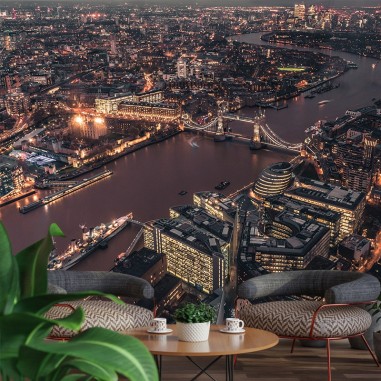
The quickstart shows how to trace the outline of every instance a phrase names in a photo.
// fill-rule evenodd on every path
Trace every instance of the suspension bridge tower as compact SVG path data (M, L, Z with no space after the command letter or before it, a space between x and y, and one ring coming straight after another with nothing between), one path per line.
M214 141L217 142L221 142L226 140L226 138L224 128L224 118L223 120L224 109L221 102L220 104L219 104L219 105L217 121L217 130L214 137Z
M253 134L250 143L250 149L253 150L258 150L262 148L261 136L262 126L265 122L265 116L264 112L259 111L261 112L254 117Z

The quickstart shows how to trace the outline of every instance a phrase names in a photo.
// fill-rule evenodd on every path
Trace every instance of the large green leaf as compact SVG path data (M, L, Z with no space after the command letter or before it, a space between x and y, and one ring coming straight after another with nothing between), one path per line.
M17 367L17 359L13 358L11 359L5 359L0 361L0 380L5 381L13 380L15 381L19 379L20 379L20 374Z
M68 358L62 363L62 367L68 367L68 369L75 369L83 372L89 375L91 375L98 380L113 381L118 381L118 377L117 373L113 370L107 367L106 363L99 363L94 361L90 361L85 359L74 359Z
M46 293L47 287L47 273L46 269L48 264L49 256L54 247L52 239L53 236L63 236L61 229L55 224L51 224L47 236L23 250L16 255L20 271L20 276L22 280L22 297L28 297Z
M22 346L20 349L20 354L18 360L17 366L18 368L24 376L31 380L35 380L36 381L41 379L48 380L46 379L53 380L52 374L53 376L56 371L60 371L61 365L67 356L62 354L54 354L48 353L31 348L27 346ZM66 374L69 372L69 368L68 368L62 372L59 372L59 381Z
M79 308L68 316L64 318L55 320L47 319L42 316L34 315L30 313L16 313L0 317L0 343L1 345L0 360L7 358L17 357L21 346L35 341L42 340L47 336L54 325L59 325L66 328L74 330L79 330L84 319L84 312Z
M8 235L2 222L0 220L0 315L11 312L14 303L17 299L19 295L18 270L12 254L11 246Z
M125 304L120 299L113 295L107 294L97 291L85 291L87 292L82 292L66 294L50 294L40 295L23 299L18 302L14 307L14 312L22 312L27 311L31 313L37 313L42 314L46 312L54 305L58 303L73 300L77 300L82 299L89 296L101 296L106 297L114 302L118 304Z
M63 343L51 342L42 342L30 343L34 348L43 351L56 354L60 353L64 354L69 353L75 357L100 364L107 364L107 367L126 377L131 381L157 381L158 377L157 368L152 356L147 349L138 339L101 328L91 328L75 336L71 341Z

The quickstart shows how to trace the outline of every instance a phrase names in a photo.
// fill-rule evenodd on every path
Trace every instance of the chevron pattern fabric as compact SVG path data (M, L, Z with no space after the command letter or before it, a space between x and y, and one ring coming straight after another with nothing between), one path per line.
M110 301L94 300L89 300L85 301L80 301L62 302L72 306L73 308L82 307L85 313L85 321L82 327L82 331L92 327L101 327L120 332L128 329L148 326L153 318L153 314L150 310L137 306L128 304L120 305ZM71 313L71 308L60 306L54 306L47 312L46 317L50 319L54 319L63 318ZM59 338L70 338L78 333L56 325L49 336Z
M315 301L277 301L259 304L252 304L250 303L242 304L236 315L245 322L245 326L267 330L284 337L309 337L312 319L314 312L322 303ZM366 331L371 326L372 318L368 312L356 306L335 306L322 309L318 314L314 328L313 337L320 337L324 338L333 337L343 337L352 335Z

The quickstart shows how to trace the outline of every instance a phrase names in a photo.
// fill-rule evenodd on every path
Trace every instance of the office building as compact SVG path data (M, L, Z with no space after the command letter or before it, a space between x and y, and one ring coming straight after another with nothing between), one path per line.
M118 111L119 115L125 116L129 116L133 118L144 119L150 119L171 120L179 118L181 115L181 107L177 104L164 104L158 103L136 102L121 102L118 107Z
M234 221L237 209L237 205L229 198L220 193L216 192L204 191L206 192L200 192L194 193L193 198L193 203L197 206L204 209L211 215L223 221L227 221L233 223Z
M250 220L246 221L242 236L243 237L238 258L238 264L246 268L249 262L256 264L256 271L264 271L262 269L272 272L279 272L289 270L296 270L305 269L310 262L317 256L328 257L330 236L329 230L326 226L301 216L297 216L287 211L283 211L279 213L274 213L270 216L268 215L263 226L260 219L254 221Z
M360 235L351 235L346 237L342 240L338 246L338 250L337 251L338 255L346 259L350 262L358 262L365 259L369 256L370 252L370 241L362 236Z
M19 191L23 188L25 181L24 173L22 168L16 164L14 164L7 162L0 162L0 197L6 196L15 191Z
M277 195L265 199L263 203L265 210L268 213L280 212L284 210L288 211L296 216L301 216L309 220L313 220L329 228L330 230L330 245L333 246L337 244L339 239L339 231L341 214L327 208L319 207L293 199L284 195Z
M294 7L294 18L300 20L305 20L306 13L306 9L305 4L295 4Z
M253 189L255 196L259 199L283 193L290 184L292 176L292 165L288 162L280 162L271 165L263 170L260 175L258 179L255 183Z
M341 214L340 222L340 226L338 239L342 239L347 235L356 233L361 224L363 214L365 206L365 194L361 192L355 191L314 180L304 178L300 180L301 187L290 189L285 192L285 196L322 208L326 208Z
M114 268L111 271L132 275L147 280L150 284L154 286L162 280L167 271L167 264L165 255L161 254L143 247L142 249L135 251L128 256L116 259Z
M169 273L179 278L190 285L201 291L209 294L223 286L227 273L223 251L223 247L227 243L216 238L204 230L180 218L173 219L162 219L151 222L146 225L144 229L144 246L159 253L166 255L167 259L167 269Z
M163 91L157 90L151 90L153 91L142 93L134 94L130 93L112 97L103 98L99 98L95 100L95 108L98 113L109 114L113 114L117 113L119 109L119 105L123 102L127 102L138 103L142 102L145 103L158 103L163 101L164 95Z
M21 92L13 92L6 95L5 96L5 105L7 113L11 116L18 116L28 112L30 109L30 96Z

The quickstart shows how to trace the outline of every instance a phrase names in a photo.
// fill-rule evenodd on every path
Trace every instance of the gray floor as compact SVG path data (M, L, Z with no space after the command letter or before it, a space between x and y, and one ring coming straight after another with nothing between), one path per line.
M254 354L242 355L238 357L234 373L234 381L241 381L250 380L261 381L327 381L326 349L312 348L305 348L297 345L293 354L290 353L291 340L282 340L278 346L268 350ZM332 375L332 381L346 381L350 380L357 381L376 380L381 381L381 368L377 368L369 353L365 351L350 349L347 339L332 343L331 357ZM197 368L185 358L179 357L164 357L163 362L163 368L162 381L169 381L191 380L197 372ZM210 374L218 381L225 380L225 367L224 360L220 359L211 369ZM202 374L198 381L211 380L208 376ZM200 363L207 364L210 359L199 358Z

